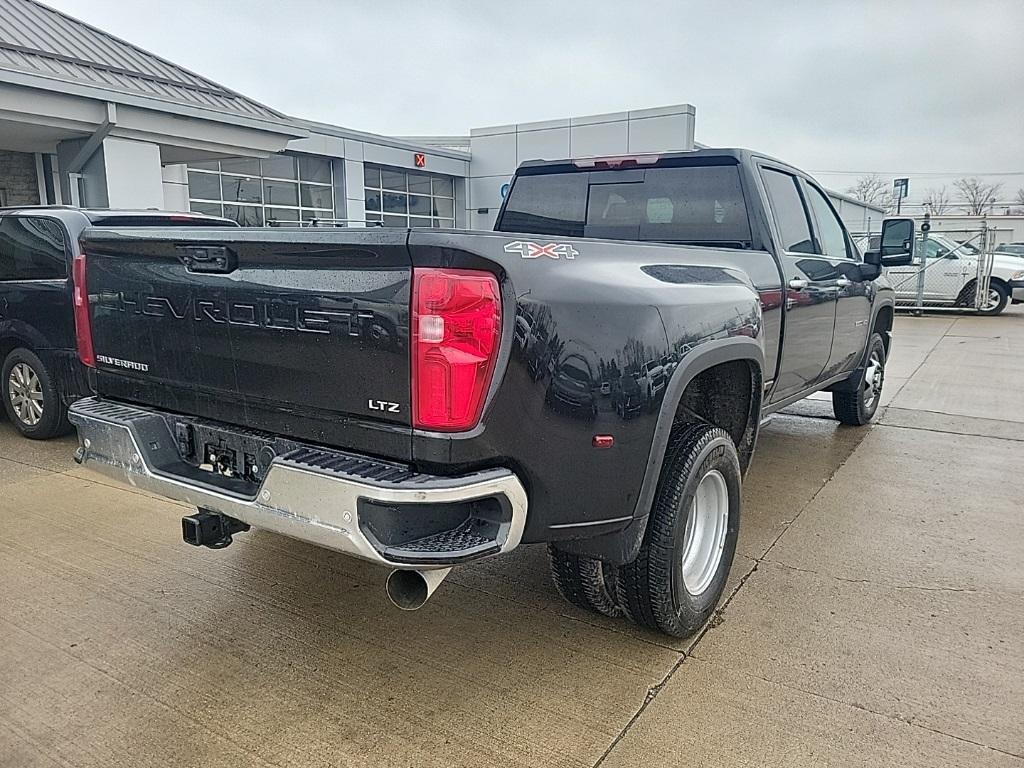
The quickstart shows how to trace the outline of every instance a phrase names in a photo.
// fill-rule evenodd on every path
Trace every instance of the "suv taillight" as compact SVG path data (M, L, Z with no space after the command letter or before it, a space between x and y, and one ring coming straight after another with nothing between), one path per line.
M460 269L416 268L413 274L412 318L412 398L414 427L438 431L463 431L478 425L500 346L501 306L498 282L492 274L482 271Z
M88 367L96 367L89 310L88 293L86 275L86 259L84 254L74 255L72 272L73 280L73 305L78 355L81 362Z

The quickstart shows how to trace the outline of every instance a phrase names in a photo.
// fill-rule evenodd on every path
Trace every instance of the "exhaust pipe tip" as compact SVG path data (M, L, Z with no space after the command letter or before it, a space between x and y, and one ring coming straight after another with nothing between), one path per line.
M428 571L410 570L395 570L390 573L386 582L386 591L390 600L397 608L407 611L415 611L422 607L451 570L450 567Z

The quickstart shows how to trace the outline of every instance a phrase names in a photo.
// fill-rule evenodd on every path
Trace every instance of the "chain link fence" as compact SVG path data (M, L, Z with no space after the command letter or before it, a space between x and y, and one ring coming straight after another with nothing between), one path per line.
M885 273L896 292L897 308L921 312L925 309L971 311L990 314L1000 310L1006 300L992 287L993 249L997 241L997 230L984 225L973 229L932 231L918 232L914 263L903 266L886 268ZM878 234L859 238L864 250L876 250L878 246Z

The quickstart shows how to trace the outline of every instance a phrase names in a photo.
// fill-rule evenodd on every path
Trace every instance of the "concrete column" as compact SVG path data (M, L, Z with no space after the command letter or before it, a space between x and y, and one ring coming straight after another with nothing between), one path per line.
M189 201L187 164L169 164L162 167L163 202L162 209L169 211L177 211L186 212L190 210Z
M346 218L350 220L347 226L354 227L365 226L365 196L363 164L363 160L354 160L346 158L344 162L345 190L345 200Z
M164 188L159 145L151 143L135 141L112 137L103 139L102 150L103 162L106 179L108 206L112 208L145 208L164 209Z

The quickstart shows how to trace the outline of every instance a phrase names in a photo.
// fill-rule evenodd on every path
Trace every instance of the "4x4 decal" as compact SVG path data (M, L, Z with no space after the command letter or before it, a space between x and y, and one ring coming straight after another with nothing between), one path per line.
M574 259L580 252L570 244L564 243L551 243L543 244L527 241L511 241L504 246L504 251L510 253L518 253L523 259L533 259L545 256L556 260L563 257L567 259Z

